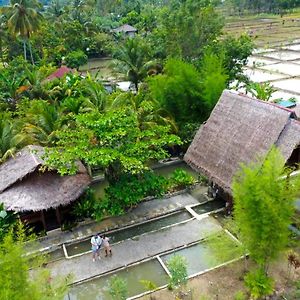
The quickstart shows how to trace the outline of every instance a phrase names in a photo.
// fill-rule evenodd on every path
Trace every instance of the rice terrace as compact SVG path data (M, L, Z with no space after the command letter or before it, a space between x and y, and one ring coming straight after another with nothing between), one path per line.
M0 0L0 300L130 300L137 299L176 300L244 300L249 299L300 300L300 0L294 0L164 0L82 0Z

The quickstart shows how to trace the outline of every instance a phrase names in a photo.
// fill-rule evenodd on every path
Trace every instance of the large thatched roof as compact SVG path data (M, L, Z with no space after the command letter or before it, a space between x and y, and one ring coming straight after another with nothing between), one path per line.
M272 145L277 145L281 150L286 160L289 158L292 152L300 142L300 122L294 119L296 117L294 112L288 109L281 108L276 105L254 99L244 95L240 95L231 91L224 91L218 103L214 109L206 123L201 126L187 152L183 159L196 170L202 172L226 191L231 193L231 185L233 177L239 168L241 163L248 163L254 160L259 156L266 155Z
M73 176L60 176L56 171L47 171L43 173L38 170L43 163L41 156L43 153L43 148L38 146L26 146L23 150L16 154L16 158L11 158L0 166L0 202L4 203L5 208L9 210L20 211L37 211L51 208L55 208L61 205L66 205L77 199L84 190L90 183L90 178L84 166L78 162L79 169L77 174Z

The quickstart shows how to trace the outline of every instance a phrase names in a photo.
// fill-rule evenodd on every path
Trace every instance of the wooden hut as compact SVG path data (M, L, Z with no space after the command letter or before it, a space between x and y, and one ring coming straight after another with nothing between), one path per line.
M43 164L42 156L44 152L42 147L38 146L27 146L13 157L0 165L0 203L3 203L6 210L11 210L19 213L21 219L27 223L36 225L40 228L47 230L51 230L60 227L65 218L68 213L71 203L79 197L90 183L91 179L82 163L78 162L78 171L76 175L70 176L61 176L55 171L49 171L41 172L40 168Z
M137 29L134 27L128 24L125 24L112 30L112 32L119 34L124 34L126 36L130 37L134 37L137 32Z
M272 146L275 145L280 149L286 161L287 165L293 165L300 162L300 124L294 111L279 106L275 104L262 101L231 91L225 90L206 123L201 126L183 159L193 168L204 174L224 191L230 195L233 177L240 167L241 163L249 163L254 160L259 156L266 155Z

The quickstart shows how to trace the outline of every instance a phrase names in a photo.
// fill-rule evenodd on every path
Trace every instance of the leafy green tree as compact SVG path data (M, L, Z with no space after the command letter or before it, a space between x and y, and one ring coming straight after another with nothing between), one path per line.
M77 69L82 65L86 64L88 59L86 54L82 51L80 50L76 50L78 51L73 51L68 53L65 57L65 61L67 66L71 68L75 68Z
M235 80L244 79L243 71L243 67L247 64L247 58L251 55L254 48L254 44L251 38L248 35L244 34L237 38L230 36L225 36L223 39L215 41L211 47L210 46L210 51L218 56L222 58L224 67L228 76L228 81L231 82Z
M178 130L175 121L171 115L167 110L163 109L158 101L153 99L149 94L147 89L141 88L137 94L119 92L121 93L115 93L111 95L110 109L115 109L126 108L131 110L137 114L138 118L139 128L144 129L150 128L156 124L170 126L173 133L177 133Z
M177 136L170 134L170 128L165 126L155 125L148 129L142 130L138 125L137 115L123 110L113 111L102 114L96 112L92 113L80 114L75 117L75 124L68 128L57 131L58 140L55 147L49 149L48 158L48 165L55 167L62 175L68 173L74 174L76 170L75 160L80 159L90 166L102 166L105 170L105 174L109 182L117 182L122 174L127 173L136 174L140 173L147 168L147 163L152 159L160 159L168 156L166 146L174 144L179 144L180 140Z
M217 12L214 7L205 1L199 0L187 0L185 1L173 1L172 6L164 11L161 16L162 27L161 29L164 34L164 39L167 51L168 54L174 57L181 57L190 61L200 58L204 51L206 46L210 45L221 33L223 22L222 17Z
M285 249L287 245L289 234L288 226L291 222L295 206L294 203L297 195L300 189L300 180L299 176L291 181L288 175L291 171L284 167L285 161L278 149L273 148L266 157L263 162L252 163L248 165L243 165L240 172L236 176L233 183L234 211L234 216L240 231L240 237L242 242L248 250L252 258L257 264L259 268L266 272L271 261L277 258L279 253Z
M44 260L30 255L26 255L24 248L25 235L23 227L19 226L16 236L10 231L4 238L0 245L0 270L1 274L0 281L1 287L0 300L63 300L68 288L67 286L68 280L57 277L56 279L50 278L50 271L41 267ZM34 266L34 271L30 273L30 268Z
M165 65L163 74L152 77L148 81L152 97L157 100L164 109L170 112L178 124L189 121L196 120L200 122L206 118L206 111L205 103L201 96L202 92L201 79L201 75L193 65L176 59L168 59Z
M26 43L29 45L29 49L32 63L34 64L31 47L29 40L32 34L38 30L42 17L38 10L40 7L40 3L35 0L11 0L10 5L5 9L9 17L8 22L8 28L11 33L16 36L20 36L23 42L24 52L24 56L25 60L27 59L26 50Z

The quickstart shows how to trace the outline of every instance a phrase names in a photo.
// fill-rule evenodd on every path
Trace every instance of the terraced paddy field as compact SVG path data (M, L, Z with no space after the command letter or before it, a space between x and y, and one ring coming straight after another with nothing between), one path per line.
M225 28L225 33L237 36L246 33L252 37L257 48L254 51L252 56L248 59L248 63L243 72L249 77L251 81L262 83L263 82L269 82L277 91L272 95L271 102L278 99L287 100L293 98L297 105L293 108L299 115L300 111L300 90L299 88L300 82L300 11L281 17L278 15L265 15L242 17L229 18Z

